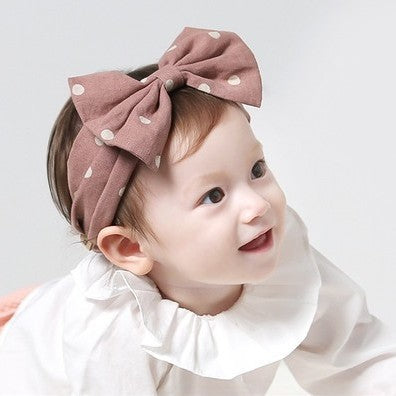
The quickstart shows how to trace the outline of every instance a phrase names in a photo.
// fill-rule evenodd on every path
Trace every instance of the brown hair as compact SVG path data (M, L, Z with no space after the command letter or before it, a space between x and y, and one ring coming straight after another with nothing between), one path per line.
M169 93L172 104L172 118L169 136L162 155L168 156L170 143L174 138L181 144L187 141L187 149L183 156L173 162L179 162L196 152L200 147L211 130L217 125L228 105L235 106L241 109L250 121L249 115L241 104L214 96L187 86L183 86ZM70 97L58 115L52 128L48 144L47 157L47 177L52 198L58 210L71 225L71 210L72 200L68 186L67 177L67 161L73 142L82 126L82 122ZM154 233L144 217L144 200L145 192L144 183L139 176L139 169L144 164L140 161L133 174L119 203L112 225L124 226L134 233L139 234L146 239L148 234L157 239ZM125 73L130 77L140 80L148 76L158 70L158 64L150 64ZM95 238L92 242L94 251L99 252ZM72 232L75 236L78 232L72 227ZM85 244L88 242L82 239Z

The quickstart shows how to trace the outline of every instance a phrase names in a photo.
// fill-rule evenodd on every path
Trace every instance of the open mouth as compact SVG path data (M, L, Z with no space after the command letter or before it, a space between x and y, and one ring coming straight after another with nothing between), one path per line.
M239 248L238 250L242 251L251 252L267 251L268 250L273 246L273 241L272 228L265 233L256 238L255 239Z

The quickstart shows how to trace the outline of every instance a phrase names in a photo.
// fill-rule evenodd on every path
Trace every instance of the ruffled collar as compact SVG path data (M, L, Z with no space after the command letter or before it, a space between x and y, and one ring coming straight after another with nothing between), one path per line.
M216 315L199 315L187 309L180 307L178 303L167 299L163 299L155 283L147 276L137 276L110 263L102 253L90 252L71 273L76 282L82 289L87 298L97 300L106 300L122 294L131 292L139 307L142 330L140 345L148 353L158 359L163 360L201 376L224 379L230 379L236 376L283 359L295 349L305 338L312 323L317 307L318 296L321 283L319 273L312 254L305 225L299 216L291 207L287 206L285 233L282 250L277 267L265 281L259 284L244 284L242 294L231 308Z

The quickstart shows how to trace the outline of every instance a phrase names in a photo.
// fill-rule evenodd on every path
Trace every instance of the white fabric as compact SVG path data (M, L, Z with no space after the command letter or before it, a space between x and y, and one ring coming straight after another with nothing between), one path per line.
M198 315L161 296L154 282L148 276L136 276L113 265L102 254L91 252L66 276L45 283L26 297L0 336L0 395L173 395L264 395L270 386L279 363L283 359L303 388L314 395L396 395L396 335L376 318L368 313L363 291L341 271L309 244L306 226L296 212L288 205L284 243L278 266L267 280L258 285L246 284L238 301L228 310L216 315Z

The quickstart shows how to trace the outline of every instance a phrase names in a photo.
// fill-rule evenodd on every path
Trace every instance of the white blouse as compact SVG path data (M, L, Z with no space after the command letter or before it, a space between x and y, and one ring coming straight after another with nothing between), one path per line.
M244 284L241 296L231 308L216 315L198 315L175 302L162 297L154 282L147 276L137 276L110 263L102 253L89 252L69 274L45 283L29 294L23 301L0 335L0 395L104 395L137 395L207 396L216 395L264 395L271 384L280 361L284 361L302 388L314 395L396 395L396 334L368 312L364 292L345 274L310 245L306 226L294 210L287 205L285 236L278 266L267 279L259 284Z

